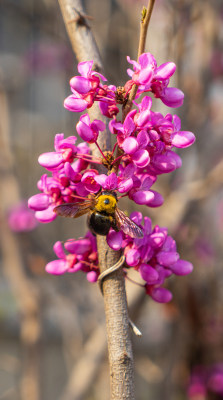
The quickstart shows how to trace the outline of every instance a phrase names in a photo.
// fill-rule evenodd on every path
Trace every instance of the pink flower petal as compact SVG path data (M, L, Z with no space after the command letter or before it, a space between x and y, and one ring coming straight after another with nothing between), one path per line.
M166 303L172 300L172 293L168 290L164 288L159 287L157 288L153 288L150 293L149 293L153 299L154 300L160 303Z
M108 176L104 174L100 174L100 175L94 177L95 181L101 186L104 188L105 188L107 177Z
M91 283L93 283L97 281L98 275L95 271L91 271L87 273L87 280Z
M176 164L175 160L171 157L164 155L155 155L152 160L152 162L153 166L157 169L157 173L168 173L175 170L176 168Z
M175 147L180 148L185 148L191 146L195 141L195 137L193 133L189 131L183 131L176 133L172 139L172 143Z
M88 106L88 102L85 100L81 98L76 95L69 95L64 101L64 107L70 111L75 112L80 112L84 111L87 107Z
M78 63L78 71L80 74L81 75L88 78L88 77L91 72L93 64L93 60L89 61L85 61Z
M157 259L159 264L167 267L172 266L172 264L176 263L179 259L179 254L177 252L167 251L160 251L157 255Z
M72 88L74 90L81 94L85 94L89 92L91 89L91 84L89 80L87 78L78 76L74 76L70 81L70 85Z
M47 152L49 153L44 153L39 156L38 160L39 164L47 169L55 168L59 166L64 160L62 154L63 153L51 152Z
M184 98L184 94L180 89L171 87L167 87L169 88L165 88L164 91L160 97L163 103L168 106L171 107L177 108L181 106L182 106Z
M126 154L131 154L135 153L138 148L138 143L136 139L132 137L127 137L129 138L126 138L122 144L122 148Z
M136 191L131 197L135 202L137 204L144 205L148 203L149 201L154 199L154 194L150 191Z
M125 255L126 259L126 263L130 266L132 267L137 265L139 262L140 258L140 254L138 250L134 249L130 249L126 251Z
M122 240L123 238L122 233L121 231L117 232L113 230L110 230L107 236L107 242L110 248L111 248L116 251L121 249L122 245Z
M51 274L58 275L65 274L63 273L67 272L67 264L65 260L55 260L48 263L45 268L46 272L50 273Z
M65 249L69 252L73 254L85 254L85 253L90 251L91 249L91 243L89 239L79 239L77 240L71 240L66 242L65 245Z
M62 243L59 241L57 241L54 245L53 247L54 251L58 258L63 259L65 260L66 256L66 255L63 248Z
M83 140L90 143L96 141L98 136L95 132L93 132L89 126L84 123L80 121L79 121L76 126L76 129L79 135L82 139Z
M117 188L118 181L117 176L114 172L107 176L107 177L105 185L105 188L109 190L113 190Z
M49 206L46 210L40 211L36 211L35 216L37 220L43 223L47 223L53 221L55 218L56 220L57 215L53 210L55 207L55 205L51 206Z
M47 209L49 205L49 199L48 195L42 194L44 193L40 193L33 196L28 199L28 204L29 208L30 208L36 211L41 211Z
M149 191L154 194L154 198L150 200L146 203L147 206L152 207L159 207L163 204L164 200L163 196L159 193L153 190Z
M192 272L193 268L193 266L190 262L183 260L178 260L175 264L171 265L170 268L173 273L177 275L186 275Z
M143 168L148 165L150 161L150 157L148 151L146 150L138 150L132 155L132 159L133 161L138 167Z
M155 269L149 265L147 264L141 264L139 268L140 276L141 274L142 279L144 279L147 283L152 284L156 283L159 277L159 275Z
M154 79L161 80L169 79L174 73L176 69L176 65L172 62L168 62L161 65L157 68L156 69L154 77Z

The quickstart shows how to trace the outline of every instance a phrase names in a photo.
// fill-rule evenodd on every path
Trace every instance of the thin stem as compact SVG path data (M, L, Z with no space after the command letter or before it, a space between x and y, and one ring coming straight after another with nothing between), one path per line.
M95 144L100 152L103 158L107 161L107 160L105 156L98 143L97 142L96 140Z
M155 0L149 0L147 8L148 9L144 8L142 12L142 17L140 29L140 35L138 51L138 58L139 60L139 56L144 53L145 49L146 40L147 36L147 32L153 9L155 2Z
M100 162L98 158L98 161L94 160L90 158L88 158L81 156L77 156L77 154L75 158L80 159L84 161L92 163L99 164L101 165L102 163L100 159Z
M145 285L135 281L126 274L126 276L125 276L127 280L128 280L132 283L136 285L144 288L145 286Z
M116 142L113 148L112 153L112 157L113 155L117 145L119 144Z
M111 164L112 165L113 165L125 155L123 154L122 154L116 158Z
M140 56L140 55L144 53L145 49L146 38L147 36L148 27L152 13L155 2L155 0L149 0L148 4L147 9L144 7L142 12L142 16L140 28L140 34L138 50L138 60ZM123 109L122 120L123 123L127 115L130 111L132 107L132 103L136 95L138 87L135 83L130 92L127 103Z

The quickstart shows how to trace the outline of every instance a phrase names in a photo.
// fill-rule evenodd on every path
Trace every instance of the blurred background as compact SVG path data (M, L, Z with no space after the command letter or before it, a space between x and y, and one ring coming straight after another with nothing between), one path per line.
M97 285L88 283L83 273L58 277L47 275L44 269L47 262L56 258L51 247L58 240L62 241L84 235L86 230L84 218L79 222L59 219L49 224L36 224L32 214L26 211L27 198L37 193L36 183L44 171L37 161L39 154L52 150L55 133L62 132L67 136L75 134L76 115L63 109L63 100L70 94L69 79L76 74L77 63L66 34L58 3L52 0L0 0L0 187L1 191L0 218L0 400L104 400L109 398L109 377L104 320L103 300ZM188 276L170 279L168 288L173 292L173 301L167 305L157 304L129 283L128 290L131 317L143 333L142 339L133 337L136 377L137 400L210 400L223 398L223 268L222 264L223 242L223 139L223 4L221 0L157 0L149 27L146 51L150 51L160 63L173 61L178 65L172 84L185 92L185 101L182 109L172 110L182 118L182 129L193 131L197 141L192 147L179 152L183 160L183 167L174 173L159 178L156 189L165 197L164 205L158 209L142 207L140 211L152 218L153 222L167 227L176 240L181 257L194 263L194 272ZM146 3L139 0L86 0L84 4L88 15L92 16L91 26L103 59L106 76L111 84L122 85L127 79L126 70L127 66L126 55L136 60L141 9ZM168 109L159 101L159 110L165 114Z

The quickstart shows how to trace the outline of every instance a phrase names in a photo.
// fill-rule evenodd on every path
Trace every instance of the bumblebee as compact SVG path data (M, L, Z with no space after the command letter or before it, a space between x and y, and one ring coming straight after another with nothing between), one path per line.
M57 215L66 217L77 218L88 213L88 226L93 234L103 235L107 235L111 227L116 231L122 231L131 237L136 238L142 238L144 234L141 228L136 224L122 211L117 206L117 197L115 192L111 191L101 191L97 194L90 194L83 202L71 203L66 203L55 207L54 211Z

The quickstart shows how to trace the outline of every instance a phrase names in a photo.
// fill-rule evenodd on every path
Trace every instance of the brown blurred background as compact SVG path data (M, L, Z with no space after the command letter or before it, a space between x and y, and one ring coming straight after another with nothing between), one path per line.
M103 302L97 285L89 284L82 273L57 277L47 275L44 270L45 264L55 258L52 247L56 241L84 235L86 228L84 218L78 222L58 219L50 224L41 224L30 232L13 232L8 223L9 210L37 192L36 182L45 171L37 163L38 154L52 150L55 133L64 132L66 136L75 134L76 115L63 109L63 99L70 94L69 79L76 74L77 63L68 40L58 4L52 0L0 0L0 187L1 191L0 220L0 400L104 400L109 398L109 376L105 337ZM192 130L196 135L196 144L179 152L183 160L183 167L174 173L159 178L157 188L166 200L160 210L141 207L141 211L153 219L153 223L168 227L169 231L176 238L180 255L194 264L194 272L189 276L170 279L168 287L173 291L174 299L169 305L157 304L128 284L129 300L131 304L131 316L143 333L142 339L134 338L137 400L187 400L186 390L191 370L196 365L212 365L223 361L223 293L222 288L223 268L222 264L223 216L222 182L223 178L223 5L221 0L157 0L149 27L146 51L153 53L159 63L173 61L177 64L177 73L170 83L185 92L185 101L181 110L174 110L182 119L182 130ZM94 18L90 23L101 53L107 78L111 84L122 85L127 79L126 70L127 66L126 55L136 59L141 7L147 3L139 0L85 0L86 13ZM164 114L169 111L161 102L153 102ZM200 399L215 398L212 393Z

